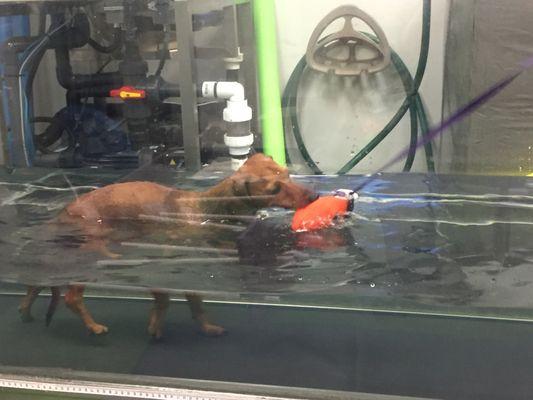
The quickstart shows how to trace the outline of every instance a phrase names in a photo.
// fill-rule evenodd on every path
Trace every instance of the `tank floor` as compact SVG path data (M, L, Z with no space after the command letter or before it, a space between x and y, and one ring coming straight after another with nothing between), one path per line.
M63 307L59 309L50 327L43 326L47 298L39 298L34 308L35 322L23 324L18 318L17 309L19 297L3 295L0 299L0 363L7 366L65 368L77 370L225 381L452 399L530 399L533 392L531 373L533 366L533 324L516 322L305 309L231 305L209 305L209 311L214 321L227 327L229 335L214 339L201 336L196 331L185 304L172 304L167 320L165 338L159 342L151 341L146 332L146 324L150 303L137 301L92 299L86 302L96 319L110 327L110 333L102 337L89 336L77 318Z

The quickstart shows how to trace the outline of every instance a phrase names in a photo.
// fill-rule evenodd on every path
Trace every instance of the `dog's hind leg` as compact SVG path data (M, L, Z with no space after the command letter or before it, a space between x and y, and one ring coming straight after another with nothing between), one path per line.
M170 299L168 294L155 291L151 291L154 298L154 305L150 313L149 319L148 332L156 339L160 339L162 336L163 321L170 302Z
M220 336L226 333L225 329L219 326L210 323L207 317L205 310L203 309L202 298L198 294L192 293L186 293L185 296L189 304L192 316L198 323L200 327L202 333L208 336Z
M80 285L70 285L68 291L65 295L65 302L68 308L70 308L74 313L78 314L90 332L97 335L109 332L106 326L96 323L87 309L83 301L84 286Z
M46 326L49 326L51 322L52 318L59 303L61 296L60 290L59 287L51 287L51 300L47 311L45 323L46 323Z
M33 286L28 286L26 295L23 298L19 307L19 311L21 318L23 322L30 322L34 320L31 314L31 307L41 291L43 290L43 287Z

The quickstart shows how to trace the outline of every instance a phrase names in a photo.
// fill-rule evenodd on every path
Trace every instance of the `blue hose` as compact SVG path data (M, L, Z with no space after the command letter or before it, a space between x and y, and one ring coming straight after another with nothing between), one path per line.
M34 129L31 121L32 109L31 96L33 81L36 69L48 47L51 38L63 28L68 22L68 21L58 25L51 26L50 32L44 35L25 50L21 58L21 64L19 70L19 87L21 103L20 105L22 138L22 143L26 166L31 167L35 158Z
M30 28L29 17L24 15L17 15L15 16L0 16L0 43L3 43L12 37L21 36L30 36ZM3 95L3 113L6 127L12 126L11 111L9 108L9 99L6 91L2 89ZM12 132L8 131L6 137L6 143L3 144L7 149L6 153L11 156L14 152L14 139L12 135ZM0 63L0 75L4 77L4 65ZM9 163L9 159L5 161Z

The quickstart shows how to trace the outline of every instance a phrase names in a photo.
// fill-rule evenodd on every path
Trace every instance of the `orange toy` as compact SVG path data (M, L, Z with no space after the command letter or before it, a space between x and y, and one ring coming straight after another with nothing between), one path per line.
M325 196L320 198L306 207L301 209L297 210L292 221L291 227L294 232L302 232L315 231L333 226L336 218L343 216L353 209L354 193L346 190L341 190L332 196Z

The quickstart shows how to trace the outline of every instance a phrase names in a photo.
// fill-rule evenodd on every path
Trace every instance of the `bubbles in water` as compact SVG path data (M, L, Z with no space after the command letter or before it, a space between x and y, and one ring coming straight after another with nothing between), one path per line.
M376 286L377 285L373 282L372 282L369 284L371 288L375 288Z

